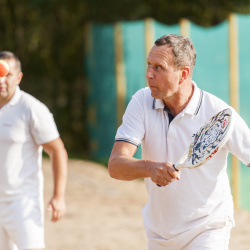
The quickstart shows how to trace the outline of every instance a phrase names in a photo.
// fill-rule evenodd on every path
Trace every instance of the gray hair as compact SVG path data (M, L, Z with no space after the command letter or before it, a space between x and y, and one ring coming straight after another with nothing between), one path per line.
M172 49L174 56L174 64L176 69L179 69L184 66L189 66L190 68L190 74L192 75L196 60L196 51L195 51L193 43L189 38L174 34L168 34L170 35L165 35L161 37L155 41L155 45L158 46L167 45L172 48Z

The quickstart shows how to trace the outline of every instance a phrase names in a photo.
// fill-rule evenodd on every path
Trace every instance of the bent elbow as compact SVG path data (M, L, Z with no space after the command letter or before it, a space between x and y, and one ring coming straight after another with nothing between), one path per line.
M114 164L112 159L110 158L108 162L108 171L111 178L117 179L115 173L114 168Z
M112 157L109 159L108 166L108 170L110 177L118 180L124 180L123 171L120 165L119 161L120 160L114 157Z

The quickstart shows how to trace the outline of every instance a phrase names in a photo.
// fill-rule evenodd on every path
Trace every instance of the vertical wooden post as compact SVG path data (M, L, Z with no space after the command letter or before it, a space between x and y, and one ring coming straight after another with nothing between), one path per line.
M117 126L120 126L125 109L126 101L126 81L125 68L123 52L123 40L122 29L122 25L120 22L116 22L114 26L114 30L115 48L115 62L116 78L117 98Z
M235 110L239 112L239 64L238 60L239 56L238 49L238 32L237 19L235 15L230 13L229 18L229 41L230 75L230 99L231 105ZM239 182L240 174L239 165L240 167L239 161L233 154L232 157L232 182L233 194L235 210L239 208Z
M151 18L146 18L145 21L145 46L146 52L145 50L146 56L147 57L149 52L150 52L151 49L154 44L155 37L154 26L154 20Z
M190 24L189 20L188 20L184 18L180 19L179 23L180 27L180 31L181 35L186 37L190 37Z
M145 56L146 60L144 61L147 61L147 57L151 49L154 44L155 38L154 24L154 20L151 18L146 18L145 21ZM147 68L147 64L145 62L145 69ZM145 82L146 87L147 86L147 82Z
M92 33L92 24L91 22L87 22L83 27L83 31L84 37L83 35L84 45L84 52L86 53L90 53L88 52L92 51L93 44Z
M87 74L90 74L89 76L91 78L91 74L92 73L88 72L88 68L89 68L93 67L94 61L93 50L93 23L89 22L83 26L83 43L84 55L87 57ZM90 102L88 106L87 114L88 120L89 125L90 125L95 128L98 123L97 114L97 106L96 102ZM90 147L91 153L92 153L97 151L99 147L99 143L97 139L92 137L90 139ZM87 91L88 95L92 95L93 91L93 83L91 84L88 79L87 84Z

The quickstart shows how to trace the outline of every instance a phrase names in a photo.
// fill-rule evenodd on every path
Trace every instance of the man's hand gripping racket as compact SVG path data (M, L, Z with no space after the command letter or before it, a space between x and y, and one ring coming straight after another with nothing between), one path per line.
M177 172L178 171L183 168L190 168L190 169L194 168L199 167L204 164L219 152L219 151L225 144L229 138L232 132L232 110L228 108L228 109L223 110L212 117L205 125L201 127L197 133L193 135L193 140L185 152L180 158L173 166Z

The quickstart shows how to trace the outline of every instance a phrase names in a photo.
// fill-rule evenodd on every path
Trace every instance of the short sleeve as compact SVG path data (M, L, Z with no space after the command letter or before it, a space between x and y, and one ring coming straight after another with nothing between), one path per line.
M233 112L234 118L234 126L232 134L227 144L228 148L229 146L229 151L233 154L241 161L245 164L245 165L250 166L250 131L247 125L240 115L235 111Z
M127 107L123 117L123 121L121 125L118 129L116 134L115 141L125 141L133 144L137 146L137 147L140 145L145 133L144 118L143 99L144 95L142 91L139 90L132 98Z
M35 141L38 145L44 144L53 140L59 137L59 133L56 126L52 113L49 110L44 104L38 101L37 102L33 104L31 108L30 125L31 132L33 137Z

